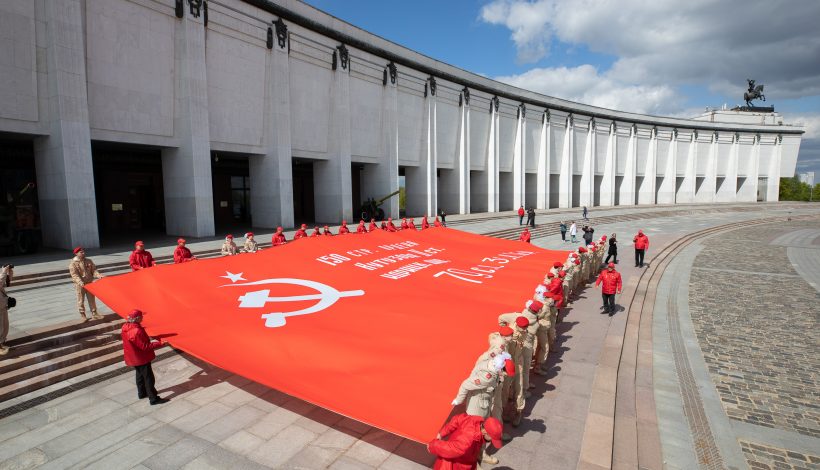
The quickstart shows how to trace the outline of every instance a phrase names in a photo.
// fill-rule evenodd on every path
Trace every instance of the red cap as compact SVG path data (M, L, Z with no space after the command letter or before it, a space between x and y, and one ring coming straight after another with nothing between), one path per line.
M503 426L501 422L495 418L491 417L487 417L484 421L483 425L486 432L490 437L492 442L493 446L497 448L501 448L503 444L501 439L503 432Z
M510 359L506 359L505 362L504 366L507 376L511 377L515 376L515 366L514 362Z
M529 303L529 304L527 308L532 312L534 313L538 313L543 307L543 303L539 302L541 301L534 300Z
M528 327L530 323L528 319L524 316L520 316L516 318L516 323L519 327L524 328Z
M575 265L579 265L581 264L580 260L576 259L575 259L574 263Z
M505 337L509 337L513 335L514 333L513 329L507 326L502 326L504 327L500 327L499 332L501 336Z
M555 276L552 272L548 272L547 275L548 278L554 278Z
M605 235L604 234L601 238L602 242L603 241L607 240L607 236Z
M556 268L560 268L562 265L562 263L558 261L557 261L553 263L553 267Z
M566 272L562 270L561 272L560 270L558 274L559 278L564 278L566 276Z
M608 263L607 267L610 268L615 268L615 264L613 262L609 262L611 263Z
M573 258L577 258L578 256L579 255L575 252L571 252L570 254Z
M578 250L578 252L582 253L586 253L587 251L588 250L584 247L579 247Z
M226 237L226 239L233 239L233 235L232 234L228 234Z
M182 244L186 243L186 240L183 238L179 238L177 241L178 244Z
M248 232L245 234L246 238L252 236L254 236L254 233L252 232Z
M144 316L143 312L137 309L133 309L129 314L128 313L127 320L134 320L136 319Z
M307 229L307 225L305 224L301 224L301 230L305 230Z
M280 232L284 229L280 226L278 226L276 230L278 231L276 232Z
M139 240L135 242L135 246L144 246L144 242L140 240Z
M80 246L78 246L74 248L73 252L75 255L79 252L85 250Z
M643 234L642 230L640 228L638 231L639 236L641 234Z

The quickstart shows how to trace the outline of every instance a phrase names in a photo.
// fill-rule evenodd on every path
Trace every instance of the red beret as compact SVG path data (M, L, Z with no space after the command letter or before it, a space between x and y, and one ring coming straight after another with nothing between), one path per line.
M178 244L186 243L186 240L183 238L179 238L177 241Z
M528 319L524 316L520 316L516 318L516 323L519 327L524 328L528 327L530 323Z
M513 336L514 332L511 327L506 326L502 326L504 327L500 327L499 332L502 337L508 337Z
M515 365L513 361L509 359L505 359L505 371L507 375L511 377L515 375Z
M225 237L228 239L233 239L233 235L231 234L229 234Z
M548 278L554 278L554 274L552 272L548 272L547 275Z
M587 251L588 250L584 247L579 247L578 250L578 252L582 253L586 253Z
M539 302L541 301L534 300L529 304L528 308L531 312L536 313L538 313L543 307L543 303Z
M301 229L304 230L308 227L307 226L306 224L301 224Z
M252 232L248 232L244 235L247 237L254 236L254 233Z
M494 447L501 448L503 444L502 438L503 432L503 425L497 418L489 417L484 420L484 428L487 433L491 438L491 441Z
M79 252L85 250L80 246L78 246L74 248L73 252L75 255Z
M609 262L611 263L608 263L608 268L615 268L615 264L613 262Z
M135 246L144 246L144 242L140 240L139 240L135 242Z
M127 319L132 320L143 316L144 314L140 310L136 309L134 309L128 314Z
M558 275L560 278L564 278L566 276L566 272L562 270L562 271L559 272Z
M575 259L574 263L577 265L580 265L581 264L580 260L576 259Z
M562 265L562 263L558 261L557 261L553 263L553 267L556 268L560 268Z

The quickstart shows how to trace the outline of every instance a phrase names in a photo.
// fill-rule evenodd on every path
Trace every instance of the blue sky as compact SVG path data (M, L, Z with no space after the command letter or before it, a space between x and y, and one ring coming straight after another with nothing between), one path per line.
M572 0L413 0L310 0L306 2L347 22L436 59L470 71L548 95L614 109L658 115L693 117L708 107L741 105L747 77L765 85L766 105L774 105L788 123L800 123L807 127L798 161L798 171L814 170L820 175L820 29L815 20L820 17L820 1L795 0L786 8L776 2L746 2L739 0L702 0L682 3L677 0Z

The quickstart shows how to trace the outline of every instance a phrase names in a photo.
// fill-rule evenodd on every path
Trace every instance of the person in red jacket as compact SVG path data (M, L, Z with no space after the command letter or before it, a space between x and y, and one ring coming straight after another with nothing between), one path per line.
M295 232L294 236L294 240L300 239L303 238L307 238L308 236L307 231L306 233L307 228L306 224L301 224L300 228Z
M346 222L347 221L343 220L341 226L340 226L338 234L341 235L350 233L350 231L346 224Z
M323 228L323 235L326 236L331 236L333 235L331 231L329 230L329 226L325 225Z
M480 416L474 416L462 413L453 417L441 430L436 439L432 440L427 446L429 452L438 457L434 465L433 470L472 470L477 468L480 450L486 442L491 442L494 447L502 448L502 425L496 418L490 417L486 419Z
M400 224L401 230L405 230L409 229L409 226L406 218L402 218L401 225Z
M644 264L644 256L649 247L649 239L640 229L637 234L633 239L634 246L635 250L635 266L643 268Z
M138 240L135 244L135 249L131 254L129 258L129 263L133 271L135 271L151 267L156 265L151 253L144 249L144 243Z
M174 252L174 263L178 264L190 261L196 259L192 254L190 250L185 246L186 240L182 238L177 241L178 245Z
M555 302L555 306L560 314L560 309L564 307L563 284L563 279L565 275L564 271L560 271L557 276L551 279L548 288L548 292L552 294ZM560 274L564 272L564 275Z
M620 294L622 290L622 281L621 274L616 271L614 263L610 262L607 266L607 270L602 270L597 279L595 285L597 288L600 284L602 288L603 308L605 313L614 314L615 310L614 298L616 293Z
M365 222L362 218L357 228L357 233L359 234L363 233L367 233L367 230L365 226Z
M370 223L368 228L368 232L372 232L376 230L378 228L377 225L375 221L375 219L371 218Z
M126 322L122 325L121 335L123 343L123 351L125 364L134 368L136 375L136 383L139 400L148 397L151 405L163 404L169 400L159 397L155 385L155 379L150 362L155 358L154 350L163 345L161 341L151 341L141 324L143 313L135 308L127 317Z
M310 236L311 237L317 237L321 236L321 232L319 227L317 226L315 226L313 231Z
M394 224L393 225L392 217L389 217L386 226L386 230L389 232L397 232L398 230Z
M426 214L422 220L421 227L422 230L430 228L430 225L427 217Z
M410 218L408 222L408 228L412 229L413 230L418 230L414 223L414 219L412 218Z
M283 245L288 242L283 232L283 228L280 226L281 227L277 227L276 232L272 237L272 243L273 247Z
M443 225L441 221L439 220L439 216L436 216L435 220L434 221L434 227L442 227Z
M522 242L530 243L531 238L531 234L527 227L521 233L519 239L519 241L524 241Z
M517 212L519 217L519 225L523 225L523 218L526 213L526 212L523 205L521 205Z

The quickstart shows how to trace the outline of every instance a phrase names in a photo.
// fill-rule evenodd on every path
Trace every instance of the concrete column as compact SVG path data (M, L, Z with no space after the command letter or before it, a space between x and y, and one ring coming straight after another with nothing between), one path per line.
M196 18L187 13L183 18L176 21L174 58L175 74L175 99L174 122L175 137L180 141L179 147L162 150L163 185L167 233L197 237L214 236L214 224L208 107L204 17Z
M89 123L82 5L79 0L53 0L37 5L35 12L45 26L46 95L47 111L43 117L50 135L35 139L34 148L39 204L43 241L47 247L70 248L76 246L99 247L99 243Z
M675 204L675 195L677 172L676 166L677 154L677 129L674 129L670 138L670 142L667 154L666 166L663 173L664 177L658 192L657 199L658 204Z
M287 45L281 47L276 42L266 55L265 114L265 155L251 156L249 160L251 211L253 226L262 228L292 227L294 223L293 206L292 153L291 139L290 90L289 62Z
M756 134L750 155L750 159L747 163L746 179L737 196L737 202L756 202L757 198L759 171L760 147L760 135Z
M738 164L739 140L739 136L736 132L733 137L733 141L730 150L727 163L727 169L723 183L717 191L715 198L716 202L737 202L737 186Z
M626 162L623 179L620 190L619 199L619 205L635 205L635 194L636 190L635 186L636 180L637 156L637 127L633 124L630 129L630 136L627 149Z
M423 212L428 215L437 213L437 124L435 80L431 77L428 81L428 87L430 91L427 97L425 110L426 114L426 125L425 129L426 143L426 153L423 163L426 188L426 202Z
M350 108L349 71L348 63L345 59L333 73L331 96L332 103L331 107L329 157L328 161L318 161L313 163L314 179L315 217L317 221L336 223L342 220L353 221L352 204Z
M559 208L569 208L572 204L572 188L573 178L572 157L574 154L574 138L573 119L572 115L567 115L564 139L564 143L562 151L560 172L559 177Z
M550 127L548 114L546 111L542 116L542 122L541 126L537 173L537 191L536 189L537 200L536 207L539 209L549 209L549 180L550 170L549 166L550 158L550 136L549 138Z
M651 131L650 141L648 150L647 159L643 180L638 193L638 204L655 204L655 199L657 164L657 129L654 127Z
M695 195L695 202L704 203L710 203L715 202L716 184L716 170L718 147L718 140L717 132L713 132L707 157L707 163L703 181Z
M693 203L695 200L697 151L697 131L693 131L690 141L690 145L687 154L687 161L683 180L680 188L676 196L676 203Z
M499 161L499 138L498 140L499 128L498 99L494 97L491 103L491 109L489 138L486 171L487 171L488 185L487 189L488 195L488 212L498 212L499 208L499 187L498 183L499 177L498 173Z
M588 126L585 149L582 166L582 173L580 183L580 205L590 208L594 205L594 161L596 154L596 135L595 120L591 119Z
M768 170L767 183L767 191L766 202L774 202L779 201L779 187L780 171L782 155L782 136L778 135L774 145L774 147L770 161Z
M398 161L398 94L397 89L398 73L394 64L390 63L385 68L385 72L391 77L383 87L382 98L383 132L382 140L385 151L385 158L377 164L365 164L361 174L361 181L362 187L366 187L372 193L363 195L362 201L369 197L383 197L399 190ZM399 198L397 194L386 201L381 206L385 213L385 217L397 218L399 214Z
M613 122L610 126L609 136L607 146L603 176L600 188L600 205L605 207L614 206L615 197L615 179L617 156L617 145L616 124Z
M458 175L458 188L459 194L458 198L459 210L459 214L470 214L470 163L471 159L470 152L470 117L469 92L466 88L462 92L462 101L463 105L461 108L459 134L459 149L457 169Z
M525 148L525 137L526 127L525 108L520 104L518 111L516 130L514 141L513 168L512 174L513 178L513 207L517 208L522 205L532 204L532 201L526 201L525 184L525 170L524 161L526 149Z

